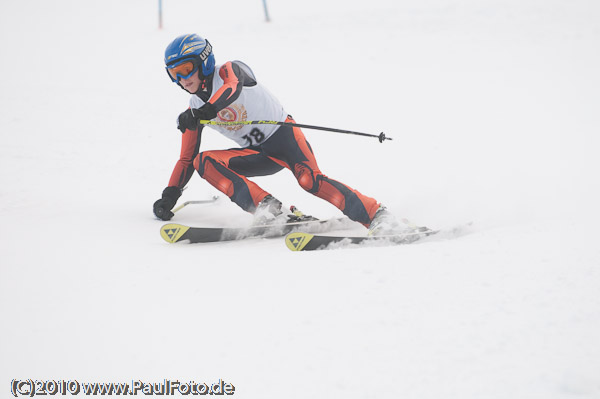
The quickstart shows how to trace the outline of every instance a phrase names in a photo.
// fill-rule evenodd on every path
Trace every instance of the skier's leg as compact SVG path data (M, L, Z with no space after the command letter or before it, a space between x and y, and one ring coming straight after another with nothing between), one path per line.
M254 212L257 205L269 194L246 177L268 175L278 172L283 167L257 151L248 148L242 149L207 151L200 153L194 161L194 166L198 173L213 186L226 195L241 208L248 212Z
M375 199L368 197L340 182L332 179L323 174L320 170L310 145L306 140L300 128L283 126L261 146L262 151L268 156L285 162L285 166L293 172L301 187L312 194L329 202L339 209L352 220L359 222L368 227L380 205ZM290 117L287 122L295 122Z

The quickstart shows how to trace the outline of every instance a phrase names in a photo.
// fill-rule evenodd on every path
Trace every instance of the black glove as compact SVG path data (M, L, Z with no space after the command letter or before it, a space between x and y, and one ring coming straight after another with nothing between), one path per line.
M183 134L186 129L195 130L198 126L198 121L203 120L209 120L214 119L217 115L216 107L212 104L207 102L202 107L194 109L189 109L179 115L178 120L178 128Z
M163 190L162 198L156 201L153 206L153 210L155 215L160 219L166 221L171 219L175 215L171 210L175 205L178 199L182 193L181 189L175 186L169 186Z

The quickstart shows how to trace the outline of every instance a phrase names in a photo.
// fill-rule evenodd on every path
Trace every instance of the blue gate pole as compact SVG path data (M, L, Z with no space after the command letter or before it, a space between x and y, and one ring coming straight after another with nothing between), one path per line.
M159 29L162 29L162 0L158 0L158 4L159 20Z
M268 11L266 0L263 0L264 11L265 13L266 22L269 22L270 20L269 16Z

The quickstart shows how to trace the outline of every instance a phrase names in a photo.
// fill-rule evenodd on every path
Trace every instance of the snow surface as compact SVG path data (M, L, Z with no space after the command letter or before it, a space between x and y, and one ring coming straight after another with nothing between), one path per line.
M600 261L599 238L600 6L596 0L370 0L268 0L272 23L265 23L261 1L204 2L188 0L164 1L164 30L157 30L157 3L139 0L4 0L0 13L0 215L3 223L0 232L0 396L8 397L12 378L75 379L80 381L183 380L232 382L239 398L600 398ZM170 245L162 241L150 208L167 182L179 153L180 137L174 119L187 106L188 96L166 78L162 62L164 48L176 35L195 31L212 41L218 63L235 59L246 61L298 122L377 133L383 131L395 140L381 144L373 139L306 130L323 172L383 202L398 215L432 227L447 228L473 221L469 235L407 246L292 253L279 238L204 245ZM287 170L256 181L281 199L321 218L341 215L336 208L302 191ZM174 221L198 225L245 225L251 219L225 198L213 206L192 205L178 213ZM181 200L210 198L217 191L195 175ZM236 144L208 130L202 149L230 148Z

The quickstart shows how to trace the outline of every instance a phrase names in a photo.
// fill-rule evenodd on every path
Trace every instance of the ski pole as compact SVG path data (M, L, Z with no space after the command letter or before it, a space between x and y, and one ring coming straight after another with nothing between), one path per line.
M218 196L213 196L211 199L207 200L195 200L187 201L172 210L173 213L175 213L182 209L188 205L193 204L206 204L215 202L218 198Z
M231 122L223 121L201 120L198 123L202 125L217 125L221 126L244 125L255 125L266 124L275 125L296 127L309 129L320 130L338 133L357 135L378 138L380 143L382 143L386 140L392 140L392 138L388 137L382 132L378 135L347 130L338 129L319 126L276 121L265 120L245 121L235 121Z

